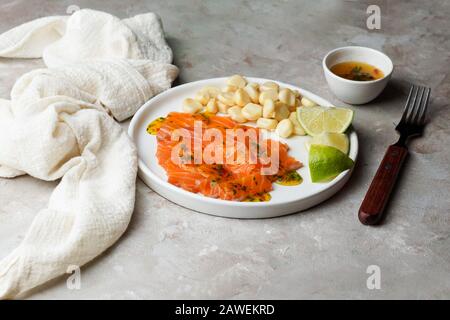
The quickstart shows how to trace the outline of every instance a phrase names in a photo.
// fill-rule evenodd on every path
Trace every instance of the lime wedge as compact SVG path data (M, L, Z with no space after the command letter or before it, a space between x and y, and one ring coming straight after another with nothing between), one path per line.
M348 154L349 148L349 140L347 135L343 133L322 133L322 134L312 137L310 141L307 142L307 149L309 150L310 145L314 144L321 145L325 145L329 146L334 147L346 154Z
M331 180L344 171L351 168L354 164L353 160L341 151L336 148L329 146L313 144L310 146L309 157L309 168L312 182L326 182Z
M302 107L297 108L297 116L300 123L307 133L312 136L316 136L325 132L338 133L344 133L351 123L353 118L353 111L346 108L340 108L315 106L306 108Z

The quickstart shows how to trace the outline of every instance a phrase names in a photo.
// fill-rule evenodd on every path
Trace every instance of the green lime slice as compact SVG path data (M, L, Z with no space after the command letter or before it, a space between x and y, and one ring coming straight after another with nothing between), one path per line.
M316 136L326 132L337 133L341 133L345 132L352 122L353 118L353 110L345 108L315 106L306 108L302 107L297 108L297 114L298 120L307 133L312 136Z
M312 182L326 182L331 180L344 171L353 167L354 161L344 153L336 148L329 146L323 145L311 144L309 152L309 168Z
M312 137L310 141L308 142L309 146L308 147L313 144L324 145L334 147L346 154L348 154L349 148L349 140L348 136L344 133L330 133L326 132L328 133L323 133L319 135Z

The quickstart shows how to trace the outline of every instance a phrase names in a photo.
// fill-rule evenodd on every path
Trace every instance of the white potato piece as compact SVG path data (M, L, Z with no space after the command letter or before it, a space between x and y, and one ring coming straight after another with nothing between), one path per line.
M290 108L290 111L296 111L297 108L301 106L301 102L299 98L296 98L295 101L295 106L292 108Z
M254 88L259 91L259 87L260 87L258 83L251 82L246 85L249 86L250 86Z
M246 122L247 120L242 113L242 109L238 106L233 106L228 109L228 114L230 115L231 119L237 122L242 123Z
M265 82L265 83L261 85L259 89L261 92L269 90L275 90L277 93L279 89L279 85L277 83L270 81L269 82Z
M290 113L289 108L284 103L280 102L276 102L275 105L275 114L274 118L279 121L280 121L289 117Z
M275 102L272 100L270 99L266 99L263 106L263 117L266 118L275 118Z
M278 93L276 90L272 89L268 89L260 93L259 98L259 103L262 105L264 105L265 100L270 99L274 101L277 101L278 99Z
M250 99L251 100L248 94L243 88L239 89L234 93L234 100L235 104L241 107L245 106L246 104L250 103Z
M317 105L316 103L310 100L305 97L302 97L301 102L301 104L305 107L313 107Z
M259 118L256 123L256 127L269 130L273 130L277 127L278 121L274 119L260 118Z
M217 99L221 102L229 106L233 106L234 104L234 94L232 93L228 93L224 92L217 95Z
M226 85L228 86L225 86L222 90L222 92L229 93L233 93L239 88L235 86Z
M289 119L292 123L294 127L294 134L303 136L304 134L305 136L305 132L303 128L299 122L297 118L297 112L291 112Z
M252 103L247 103L243 109L242 107L242 113L245 118L252 121L258 120L262 115L263 109L260 105Z
M282 119L278 124L276 128L276 131L277 133L280 137L287 138L292 135L293 131L294 131L294 127L292 123L289 119Z
M279 101L285 103L290 109L290 107L294 107L296 102L295 99L296 99L295 96L291 90L287 88L284 88L280 90L278 96Z
M234 75L227 79L227 85L232 86L239 88L244 88L247 82L246 81L241 75Z
M210 97L211 98L216 98L217 95L221 92L220 88L213 86L204 86L199 92L203 93L207 93Z
M216 98L215 100L214 98L209 100L206 106L206 111L210 113L214 113L214 114L218 112L218 108Z
M216 104L219 112L223 113L227 113L229 106L225 104L220 101L216 100Z
M299 105L299 100L297 99L295 99L295 104L293 106L289 106L288 108L290 112L292 112L296 111L296 110Z
M252 85L252 83L250 83L243 89L246 91L250 98L253 103L258 103L259 101L259 93L258 88Z
M194 98L197 102L198 100L204 107L207 104L210 99L210 94L205 91L201 91L197 92Z
M190 98L186 98L183 102L183 111L189 113L193 114L201 110L203 106L202 105L200 102Z

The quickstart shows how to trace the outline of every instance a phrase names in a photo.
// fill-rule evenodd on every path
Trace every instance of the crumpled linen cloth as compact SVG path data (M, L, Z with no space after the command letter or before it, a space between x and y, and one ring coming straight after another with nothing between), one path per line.
M21 25L0 35L0 56L18 58L43 58L47 68L32 71L19 78L12 89L10 100L0 100L0 177L9 178L24 174L45 180L62 179L52 194L47 207L38 212L22 243L0 262L0 298L13 298L49 280L65 273L74 266L81 266L96 257L113 244L126 230L134 208L137 165L137 154L133 143L114 119L121 121L133 115L138 108L154 95L169 88L179 71L172 63L172 52L165 40L160 19L153 12L122 20L103 12L83 9L70 16L41 18Z

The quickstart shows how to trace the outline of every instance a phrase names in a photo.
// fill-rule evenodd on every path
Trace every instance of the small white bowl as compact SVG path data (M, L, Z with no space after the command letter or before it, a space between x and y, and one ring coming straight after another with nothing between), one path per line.
M381 52L371 48L355 46L348 46L335 49L329 52L323 59L323 67L326 80L332 92L342 101L351 104L364 104L376 98L383 90L386 86L393 72L393 64L391 60L388 56ZM376 80L366 81L359 81L349 80L338 76L331 72L330 68L339 63L347 61L355 61L367 63L380 69L383 73L384 77Z

